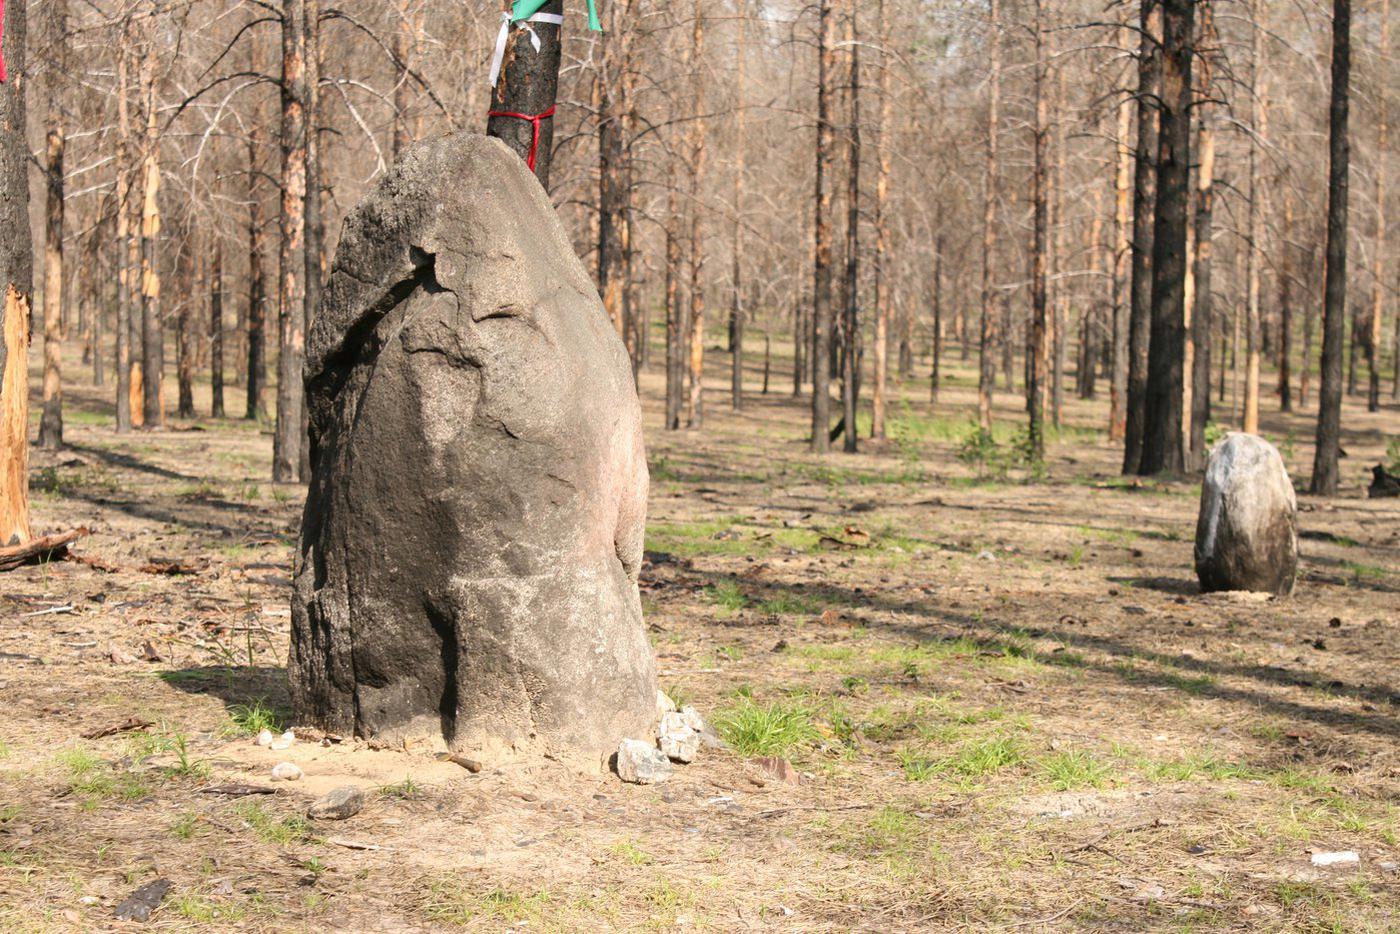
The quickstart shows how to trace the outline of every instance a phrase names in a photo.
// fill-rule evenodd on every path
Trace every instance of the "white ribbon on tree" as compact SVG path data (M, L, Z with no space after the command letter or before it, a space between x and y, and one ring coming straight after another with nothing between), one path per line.
M489 74L490 84L493 88L497 85L512 22L512 15L508 12L502 14L502 22L498 35ZM532 23L546 23L562 26L564 19L562 14L538 12L519 23L519 27L529 33L532 47L537 54L541 47L541 40L530 25Z

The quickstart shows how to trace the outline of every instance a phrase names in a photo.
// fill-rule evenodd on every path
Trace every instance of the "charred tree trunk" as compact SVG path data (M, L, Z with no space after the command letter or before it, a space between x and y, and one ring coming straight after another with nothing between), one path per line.
M178 260L175 281L177 293L180 297L176 310L177 418L190 419L195 417L193 397L193 308L195 289L194 261L190 247L189 236L186 232L186 245Z
M1180 474L1185 468L1183 424L1184 334L1187 229L1189 193L1194 0L1163 0L1163 30L1160 137L1157 164L1157 194L1153 237L1151 334L1143 443L1139 474Z
M1267 109L1263 96L1265 92L1259 81L1259 75L1262 65L1262 39L1264 30L1260 18L1260 0L1251 0L1250 8L1253 34L1251 52L1250 96L1252 112L1252 131L1249 136L1248 171L1249 182L1247 263L1246 342L1246 360L1242 430L1252 435L1259 433L1260 349L1260 306L1263 227L1263 191L1258 179L1259 143L1266 133Z
M247 313L246 402L245 418L252 420L265 420L267 416L266 403L266 280L264 272L265 237L258 158L263 136L255 124L248 137L248 166L246 195L248 202L248 295Z
M1292 393L1293 313L1292 262L1293 204L1285 186L1280 185L1283 195L1283 223L1279 247L1279 310L1281 321L1281 334L1278 367L1278 389L1282 412L1293 412Z
M817 78L817 115L815 157L813 296L812 309L812 410L811 448L816 454L830 451L830 376L827 362L831 353L833 324L831 198L830 188L833 148L829 83L834 69L834 23L830 0L819 0Z
M1322 362L1314 469L1310 489L1316 495L1335 496L1338 488L1342 390L1342 353L1345 336L1347 242L1350 148L1348 134L1349 105L1351 0L1333 0L1328 202Z
M321 0L302 0L304 11L305 72L304 87L305 100L304 233L304 284L302 321L303 333L309 330L320 306L327 261L324 248L323 192L321 179L320 110L321 41L320 36ZM303 390L300 403L298 477L305 482L310 480L312 451L307 400Z
M0 281L4 282L5 296L0 312L0 545L23 543L32 537L28 495L28 378L27 351L29 345L32 250L28 211L29 195L24 90L26 81L13 79L0 83L0 219L9 235L0 240ZM25 3L12 2L3 10L3 33L11 76L22 76L25 71Z
M1139 473L1145 432L1148 370L1152 322L1154 208L1156 199L1159 126L1156 101L1160 96L1162 77L1162 58L1159 40L1162 18L1158 0L1141 0L1138 90L1136 106L1137 132L1134 178L1134 215L1132 241L1127 393L1123 474Z
M1190 426L1187 456L1188 465L1194 470L1204 466L1206 454L1205 431L1211 415L1210 390L1211 354L1213 326L1212 305L1213 211L1214 206L1215 136L1212 96L1214 66L1218 52L1218 36L1215 28L1213 0L1201 3L1201 69L1197 85L1198 159L1193 267L1194 297L1191 313L1193 341L1192 369L1189 375L1191 390Z
M996 372L995 348L996 340L997 304L993 271L996 251L996 210L998 194L998 158L1001 68L999 0L990 0L989 15L990 68L983 198L980 324L979 343L978 416L981 431L990 433L992 426L992 411ZM1000 337L1003 342L1009 341L1010 335L1004 332Z
M690 127L690 196L689 277L689 392L687 400L686 422L689 429L702 428L704 409L703 381L705 310L702 277L704 254L701 232L701 217L700 200L705 163L704 83L704 20L702 0L695 0L692 10L691 60L693 67L692 121Z
M509 29L501 72L490 99L487 122L487 135L499 138L527 162L544 188L548 191L554 132L554 116L560 63L562 26L543 17L563 17L563 0L547 0L529 24L512 24ZM539 39L538 50L534 44L532 34Z
M44 263L42 408L38 440L40 447L55 451L63 446L63 431L61 362L64 291L64 129L57 99L57 90L51 87L46 144L45 188L46 193Z
M129 432L133 426L131 403L131 360L132 356L131 333L133 278L134 271L129 261L131 233L130 228L130 192L131 188L130 127L128 96L128 55L125 47L131 31L124 26L122 36L123 48L117 52L117 91L118 129L115 174L115 193L116 231L117 303L115 327L115 362L116 374L115 431L120 434Z
M222 248L216 244L210 266L210 311L209 328L211 395L211 417L225 418L224 385L223 377L224 365L224 334L223 319L224 287L222 265Z
M889 246L888 215L888 192L892 158L893 115L891 85L892 61L888 58L889 28L886 0L878 0L878 43L884 57L880 66L878 84L880 100L880 124L874 214L875 242L873 275L875 292L874 307L875 311L872 402L872 437L878 439L886 438L886 422L889 336L891 313L887 265ZM935 354L933 391L936 397L937 354ZM940 340L936 329L935 348ZM935 306L935 319L939 312Z
M1032 189L1033 215L1033 236L1031 252L1031 313L1027 371L1028 435L1031 456L1036 462L1044 459L1044 422L1046 407L1048 364L1048 319L1047 264L1049 245L1048 152L1048 102L1045 95L1046 60L1043 0L1036 0L1034 32L1035 54L1033 79L1034 109Z
M1379 412L1381 387L1380 364L1381 344L1383 337L1384 282L1387 244L1385 172L1379 169L1375 173L1376 239L1373 250L1373 275L1370 307L1364 331L1364 343L1368 374L1367 408L1371 412ZM1379 13L1380 23L1379 57L1381 61L1389 61L1389 0L1381 0ZM1384 95L1378 96L1378 154L1388 153L1389 137L1388 112ZM1400 374L1400 352L1394 364Z
M667 430L679 430L682 424L681 420L684 401L685 349L686 326L684 308L680 300L679 289L682 272L681 236L679 228L680 208L675 171L668 172L667 214L664 226L666 259L665 270L666 333L666 400L665 423Z
M103 278L101 283L94 283L91 298L90 325L92 376L94 387L105 388L107 366L104 345L106 327L104 320L108 308L115 306L118 288L117 269L105 267L110 255L103 248L104 244L111 242L114 237L111 222L115 217L105 217L96 227L89 245L89 252L103 267Z
M159 207L160 165L160 145L156 93L156 40L152 36L148 38L148 50L143 61L141 82L145 101L144 171L141 219L140 263L141 269L142 397L143 428L160 429L164 427L163 382L164 350L159 263L159 235L162 227Z
M630 210L630 175L626 142L627 115L630 104L625 91L630 64L630 31L622 26L625 11L623 4L614 3L609 10L610 21L602 39L603 55L601 67L595 78L594 91L598 106L599 198L597 259L599 289L606 312L627 347L635 376L640 364L639 335L635 320L635 309L629 303L628 253L629 249L627 227Z
M1081 356L1077 374L1079 396L1083 399L1094 399L1097 395L1097 380L1099 372L1099 356L1103 343L1100 316L1103 306L1098 298L1090 298L1086 301L1080 342ZM1096 285L1101 282L1103 273L1102 264L1104 253L1101 244L1103 230L1102 189L1095 189L1092 217L1086 237L1085 249L1090 258L1089 281ZM1108 278L1110 294L1112 290L1112 276Z
M409 119L411 100L409 80L417 44L415 24L411 15L409 0L400 0L396 5L397 22L393 37L392 50L395 66L395 81L393 89L393 99L394 116L391 140L392 159L397 160L412 141L412 134Z
M736 49L736 65L735 164L734 171L731 276L730 339L731 361L731 400L735 412L743 409L743 380L745 312L742 299L743 197L745 165L746 109L743 97L745 87L747 16L746 0L741 0L739 7L738 38Z
M1046 166L1047 195L1049 202L1051 239L1047 256L1047 284L1049 288L1051 316L1048 320L1049 385L1051 422L1057 429L1061 423L1064 397L1064 383L1067 355L1068 286L1059 278L1065 256L1064 168L1066 161L1065 133L1062 120L1057 119L1053 128L1046 128L1054 136L1054 152ZM1063 69L1057 69L1056 98L1046 104L1058 115L1066 98ZM1046 50L1044 54L1047 78L1052 51Z
M930 378L930 402L937 404L941 381L941 361L943 354L943 293L942 288L943 270L943 241L941 235L935 240L932 302L933 310L933 325L932 358Z
M305 6L303 0L284 0L282 11L281 154L282 189L279 216L280 233L278 287L279 353L276 420L274 429L273 480L279 482L295 481L300 473L303 437L302 433L305 277L306 273L305 246L306 160L306 61Z
M846 44L850 50L849 69L849 124L847 136L847 213L843 328L842 389L844 431L843 450L851 454L858 450L857 414L858 402L858 376L860 352L859 314L860 186L861 137L860 132L860 83L858 5L853 1L849 4L846 32Z

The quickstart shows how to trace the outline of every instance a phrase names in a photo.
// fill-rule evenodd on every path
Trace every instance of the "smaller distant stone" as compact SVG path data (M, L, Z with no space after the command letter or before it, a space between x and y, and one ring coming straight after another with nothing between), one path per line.
M675 762L692 763L698 754L700 742L700 733L691 726L684 712L671 712L662 716L658 731L658 744L661 751L666 757Z
M1297 569L1296 495L1280 454L1270 443L1254 435L1231 433L1212 450L1204 478L1195 542L1195 567L1203 591L1246 591L1288 595L1293 590Z
M172 887L172 883L165 879L157 879L138 888L114 908L114 917L119 920L146 922L160 904Z
M297 739L293 731L289 730L282 733L280 737L273 739L269 745L272 750L279 751L289 748L295 744Z
M623 781L640 784L655 784L669 779L674 772L674 768L667 756L651 743L633 739L625 739L620 742L616 757L616 772Z
M257 735L255 742L259 747L271 747L274 741L274 734L268 729L262 729Z
M288 762L279 762L271 769L271 775L274 780L290 781L296 781L303 777L303 771L295 764Z
M308 810L308 817L318 820L345 820L358 814L365 804L364 792L358 787L351 784L335 788L312 804Z

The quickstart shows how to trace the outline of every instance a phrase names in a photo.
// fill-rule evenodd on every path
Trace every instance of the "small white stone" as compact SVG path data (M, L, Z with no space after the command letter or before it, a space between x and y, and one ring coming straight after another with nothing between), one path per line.
M658 729L658 745L662 753L673 761L684 763L692 762L697 756L699 749L700 734L692 727L685 711L693 712L693 708L686 707L684 711L664 714Z
M1312 866L1327 867L1337 865L1359 864L1359 855L1354 851L1336 851L1334 852L1314 852L1311 857Z
M271 741L270 748L277 751L288 749L296 743L296 737L293 731L288 730L279 737Z
M299 780L303 775L303 771L295 764L288 762L280 762L271 769L271 775L274 780L293 781Z
M616 759L616 768L618 776L624 781L640 784L655 784L669 779L675 770L668 758L653 744L633 739L622 739L618 749Z
M263 747L270 747L274 741L274 735L269 729L263 729L258 734L256 738L256 745Z

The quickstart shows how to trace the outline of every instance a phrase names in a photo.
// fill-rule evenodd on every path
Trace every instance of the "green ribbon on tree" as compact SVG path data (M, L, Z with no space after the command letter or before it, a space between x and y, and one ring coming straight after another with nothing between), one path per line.
M511 23L518 23L527 20L542 8L548 0L515 0L512 8ZM595 0L586 0L588 19L588 28L593 31L602 31Z

